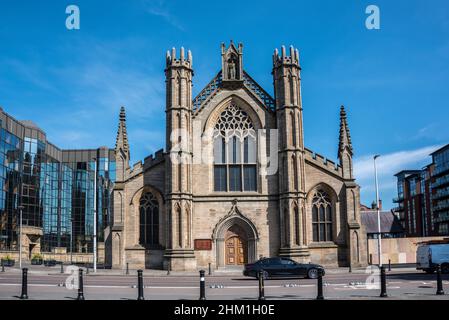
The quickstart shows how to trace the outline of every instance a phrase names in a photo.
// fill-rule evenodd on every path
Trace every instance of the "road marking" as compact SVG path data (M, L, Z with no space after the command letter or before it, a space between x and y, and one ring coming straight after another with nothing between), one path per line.
M144 286L145 289L199 289L199 286L183 286L185 287L177 286ZM110 285L112 286L98 285L84 285L85 288L134 288L131 286L116 286ZM258 286L226 286L221 289L254 289L258 288ZM59 284L28 284L29 287L63 287ZM21 286L21 284L2 283L0 286ZM265 288L285 288L287 287L281 286L265 286ZM315 287L315 285L301 285L294 288L309 287Z

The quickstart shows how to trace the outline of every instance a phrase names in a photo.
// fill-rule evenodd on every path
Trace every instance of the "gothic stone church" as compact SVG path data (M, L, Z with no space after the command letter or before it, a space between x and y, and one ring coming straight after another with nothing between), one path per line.
M159 268L184 271L207 267L210 262L213 268L237 266L257 260L261 257L283 256L302 262L311 262L329 266L366 266L366 238L361 226L359 190L353 175L353 151L344 108L340 109L340 126L337 164L304 147L300 67L298 51L292 47L273 52L273 66L274 98L258 85L243 68L243 46L231 42L229 47L221 46L222 69L196 97L192 98L193 65L190 50L186 55L182 47L178 57L174 48L166 57L166 149L129 168L130 151L126 129L125 109L121 109L116 148L116 182L113 194L113 220L106 243L106 258L114 268L124 268L128 262L130 268Z

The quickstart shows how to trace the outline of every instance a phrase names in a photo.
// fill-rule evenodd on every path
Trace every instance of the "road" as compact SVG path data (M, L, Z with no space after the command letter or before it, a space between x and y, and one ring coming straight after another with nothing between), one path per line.
M436 275L429 275L410 269L397 271L393 269L387 276L387 292L390 297L384 299L416 299L425 300L440 299L449 300L449 275L443 275L443 285L446 290L446 295L436 295ZM145 273L144 278L144 294L146 300L199 300L199 277L193 274L186 275L180 274L168 275ZM99 271L98 275L91 273L84 276L84 295L87 300L135 300L137 296L137 277L134 270L131 275L113 274ZM327 274L324 278L324 294L326 299L379 299L380 289L367 289L367 280L370 275L361 270L356 272L338 271ZM208 300L256 300L258 296L258 280L244 277L240 273L225 274L206 275L206 296ZM56 267L48 270L31 269L28 276L28 294L30 299L37 300L48 300L77 299L77 288L70 290L65 286L69 274L61 274L56 271L60 269ZM294 300L315 299L317 294L317 281L308 279L274 279L265 281L265 296L267 300L279 300L283 299ZM0 274L0 300L18 299L21 292L21 274L19 269L9 269Z

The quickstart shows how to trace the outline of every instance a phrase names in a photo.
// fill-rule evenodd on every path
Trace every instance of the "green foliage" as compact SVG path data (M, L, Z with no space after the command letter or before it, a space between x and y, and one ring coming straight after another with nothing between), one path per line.
M32 256L32 260L43 260L43 256L41 254L37 253Z

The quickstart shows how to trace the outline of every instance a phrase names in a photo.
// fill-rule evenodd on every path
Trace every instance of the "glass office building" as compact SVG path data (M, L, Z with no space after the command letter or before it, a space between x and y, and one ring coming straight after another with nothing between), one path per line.
M46 140L46 134L30 121L18 121L0 109L0 251L18 251L19 216L22 210L23 237L30 236L30 255L36 245L40 252L51 252L55 248L66 248L67 252L87 253L92 252L93 242L95 183L96 178L97 224L97 234L99 243L104 241L104 230L111 222L111 196L115 174L115 151L105 147L91 150L61 150Z

